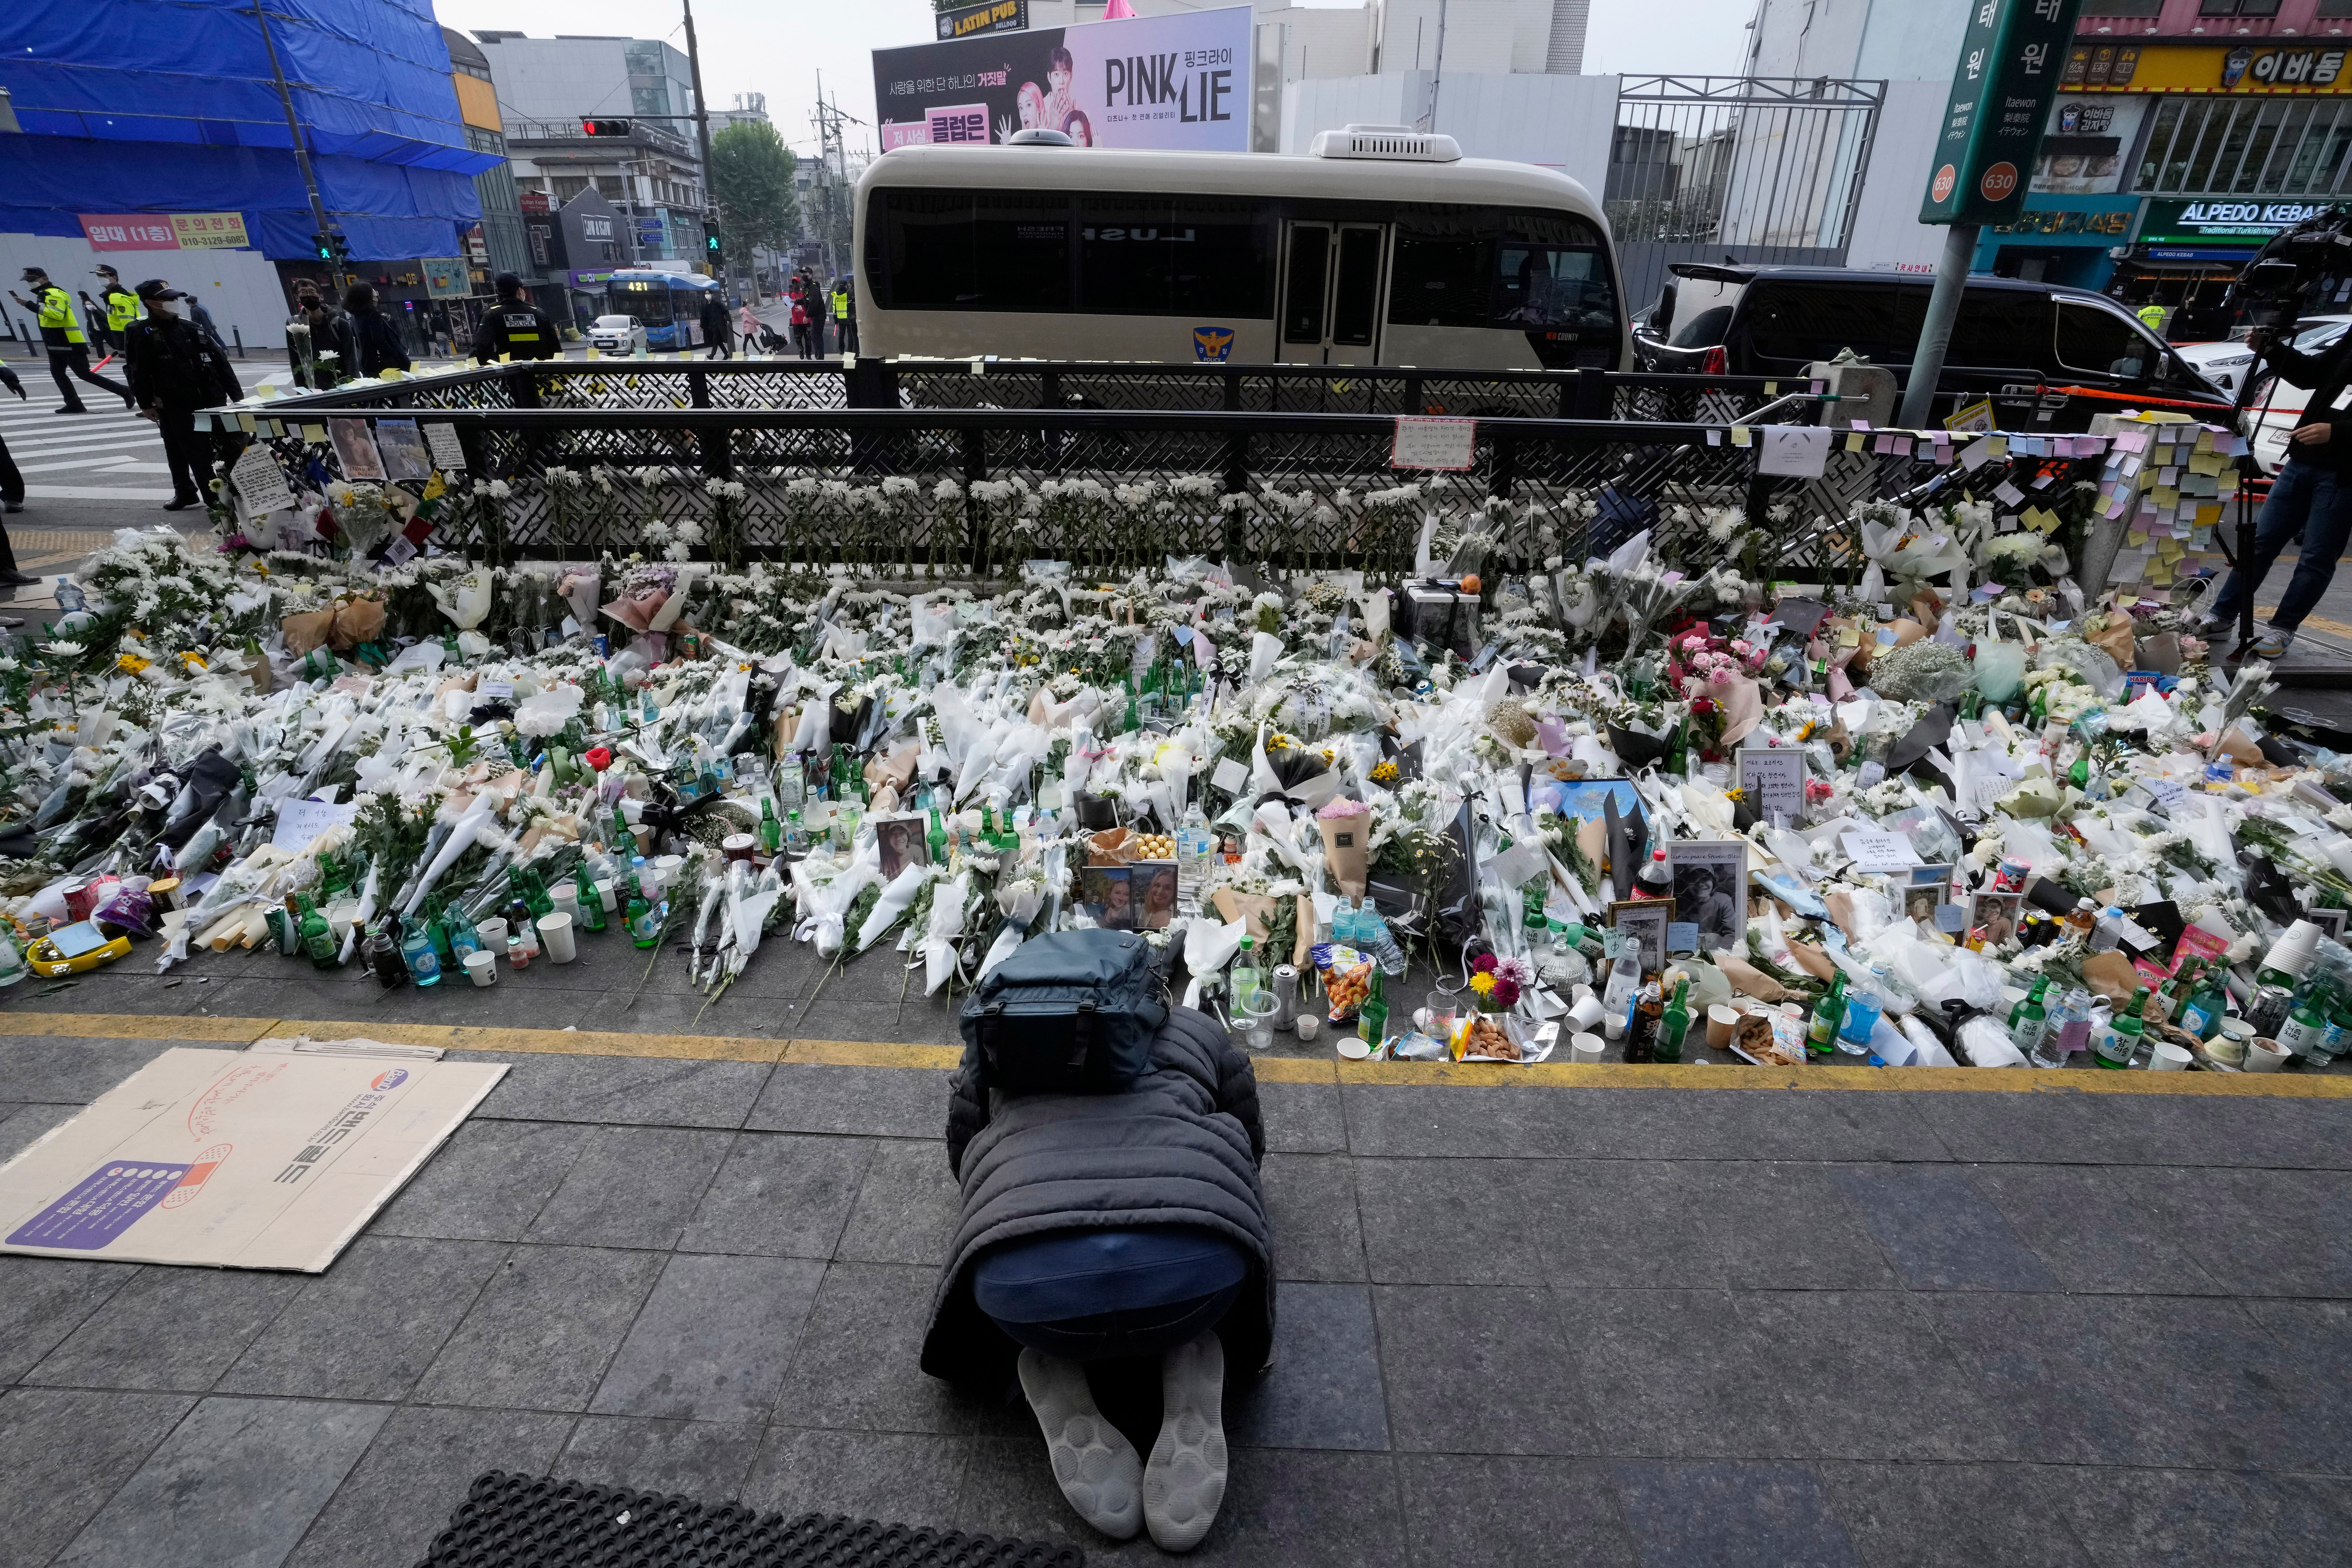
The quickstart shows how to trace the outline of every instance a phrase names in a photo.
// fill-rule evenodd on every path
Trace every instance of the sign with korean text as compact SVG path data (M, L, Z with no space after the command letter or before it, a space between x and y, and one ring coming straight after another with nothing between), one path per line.
M981 35L1024 31L1029 26L1028 0L988 0L984 3L937 12L937 37L945 42Z
M1002 33L984 31L947 41L873 52L882 149L929 144L1002 145L1022 129L1065 132L1079 146L1243 152L1248 150L1253 14L1245 5L1063 27Z
M1475 420L1471 418L1401 416L1395 419L1391 456L1391 468L1466 471L1475 464Z
M458 1126L508 1070L502 1066L385 1057L302 1055L289 1039L239 1052L174 1047L165 1051L0 1171L0 1252L180 1265L321 1271Z
M250 247L242 213L184 214L77 215L89 243L98 251L240 248Z
M1922 223L1975 225L2011 221L2022 211L2028 185L2073 36L2080 0L1976 0L1963 37L1942 123L1928 162L1927 186L1920 216Z
M2070 48L2060 85L2065 91L2252 95L2321 95L2352 93L2352 50L2346 40L2173 43L2162 38L2130 44L2078 42Z

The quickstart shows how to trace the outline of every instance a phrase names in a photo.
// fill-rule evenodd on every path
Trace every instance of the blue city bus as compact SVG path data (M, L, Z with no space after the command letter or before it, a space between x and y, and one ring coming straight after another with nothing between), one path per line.
M720 284L710 277L644 268L625 268L614 271L606 284L606 312L634 316L646 326L649 351L681 350L703 345L700 313L705 301L719 293Z

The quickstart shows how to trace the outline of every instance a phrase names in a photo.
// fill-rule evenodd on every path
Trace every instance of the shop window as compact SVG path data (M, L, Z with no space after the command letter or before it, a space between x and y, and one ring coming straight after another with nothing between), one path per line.
M2270 17L2277 15L2281 0L2200 0L2200 16L2210 17Z
M2315 16L2323 19L2334 19L2352 18L2352 0L2318 0Z

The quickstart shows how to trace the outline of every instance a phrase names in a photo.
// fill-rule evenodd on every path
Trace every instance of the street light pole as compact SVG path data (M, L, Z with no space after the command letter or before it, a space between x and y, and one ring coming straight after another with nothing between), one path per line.
M324 236L331 231L299 123L269 27L262 0L254 0L253 9L289 130L292 148L320 235ZM330 273L340 289L348 279L341 268L331 264Z
M691 80L695 99L694 114L701 163L702 202L708 235L717 221L716 205L711 193L711 149L706 100L699 67L698 51L690 0L682 0Z

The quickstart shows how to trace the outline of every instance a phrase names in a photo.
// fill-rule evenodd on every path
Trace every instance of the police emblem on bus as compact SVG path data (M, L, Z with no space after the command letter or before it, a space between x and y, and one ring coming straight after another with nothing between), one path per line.
M1192 331L1196 361L1205 363L1224 363L1229 359L1235 335L1234 329L1216 327L1197 327Z

